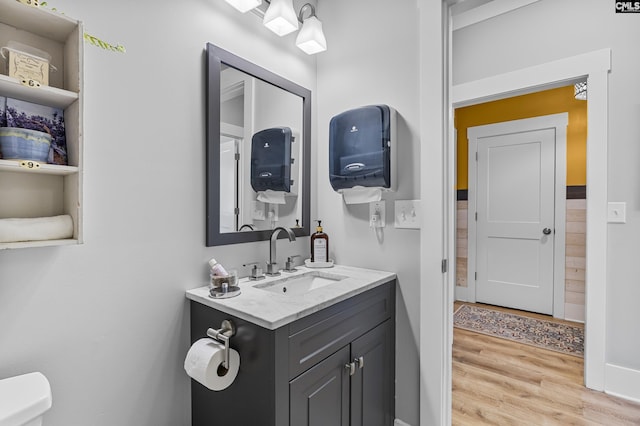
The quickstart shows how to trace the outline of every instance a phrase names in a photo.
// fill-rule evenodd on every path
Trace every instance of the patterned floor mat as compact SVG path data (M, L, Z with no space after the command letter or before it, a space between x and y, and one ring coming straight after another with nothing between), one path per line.
M580 357L584 357L584 332L583 327L552 322L470 305L462 305L454 314L454 327L493 336L507 339L534 346Z

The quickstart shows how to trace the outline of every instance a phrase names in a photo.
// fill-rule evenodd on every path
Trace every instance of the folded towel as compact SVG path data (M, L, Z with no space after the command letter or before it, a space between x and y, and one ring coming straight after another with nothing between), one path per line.
M382 196L382 189L378 187L367 187L355 186L355 187L341 190L345 204L357 204L368 203L374 201L380 201Z
M281 191L265 190L267 191L259 191L257 194L257 200L263 202L274 204L286 204L285 197L285 192Z
M59 215L61 216L30 218L14 218L0 219L0 243L30 241L50 240L71 238L73 235L73 221L70 215Z

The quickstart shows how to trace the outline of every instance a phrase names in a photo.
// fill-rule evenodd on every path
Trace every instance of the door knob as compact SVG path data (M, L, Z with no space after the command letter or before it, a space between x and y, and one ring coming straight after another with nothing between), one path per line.
M550 228L544 228L543 231L542 231L544 235L548 235L552 233L550 232L552 232Z

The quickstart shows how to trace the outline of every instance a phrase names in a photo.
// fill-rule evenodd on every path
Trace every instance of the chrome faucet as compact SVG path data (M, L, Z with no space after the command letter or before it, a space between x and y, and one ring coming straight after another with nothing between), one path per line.
M288 235L289 241L295 241L296 239L294 232L290 228L278 227L273 230L271 235L270 242L270 249L269 262L267 265L267 270L266 274L272 276L276 276L280 274L277 262L276 249L276 244L278 236L281 231L285 231Z

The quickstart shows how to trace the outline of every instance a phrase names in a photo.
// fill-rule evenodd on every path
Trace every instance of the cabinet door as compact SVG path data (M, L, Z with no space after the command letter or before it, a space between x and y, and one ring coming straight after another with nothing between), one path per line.
M290 382L290 425L301 426L349 426L349 373L344 367L350 360L350 353L348 345Z
M357 360L358 368L351 378L351 426L388 426L393 425L394 419L393 405L394 401L394 372L393 335L391 327L391 321L388 320L356 340L351 345L352 360Z

